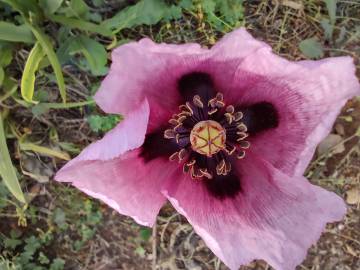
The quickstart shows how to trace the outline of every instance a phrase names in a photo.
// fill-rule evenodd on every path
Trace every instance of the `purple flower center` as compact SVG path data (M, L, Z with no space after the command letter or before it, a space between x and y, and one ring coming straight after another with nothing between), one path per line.
M236 111L233 105L226 106L221 93L216 93L215 97L205 101L198 95L194 95L191 102L187 101L184 105L179 105L180 113L173 115L169 122L173 128L164 130L164 136L166 139L175 140L179 147L179 150L171 154L169 158L172 161L177 160L183 163L183 172L189 172L192 178L213 179L215 174L225 176L231 172L231 164L229 161L229 156L235 155L237 159L242 159L245 155L245 149L249 148L250 143L244 139L248 137L246 125L242 122L243 114L241 111ZM206 164L200 161L205 158Z
M178 161L184 173L188 173L194 179L201 179L200 183L205 185L210 194L219 199L224 199L236 196L241 190L241 172L237 169L236 162L240 159L244 158L246 149L250 148L250 143L246 139L250 138L254 139L257 135L269 129L276 128L279 122L279 116L275 107L265 100L254 104L245 104L239 99L236 104L230 105L225 104L223 94L215 89L222 90L221 86L214 86L213 79L208 73L194 72L183 76L178 80L178 90L182 99L179 103L179 112L173 115L169 121L150 133L147 134L140 154L145 163L157 158L163 158Z

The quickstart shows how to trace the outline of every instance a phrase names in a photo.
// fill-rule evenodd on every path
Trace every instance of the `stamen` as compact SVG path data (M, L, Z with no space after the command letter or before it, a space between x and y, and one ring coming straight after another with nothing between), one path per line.
M236 150L237 149L236 146L232 146L227 144L228 147L232 147L230 149L226 148L225 147L225 151L226 151L228 155L232 155Z
M248 138L248 134L244 132L236 132L236 133L238 136L237 141L239 141L244 140L247 136Z
M199 169L200 173L201 171L202 176L204 176L209 179L212 179L213 178L212 174L207 171L207 169Z
M248 149L250 146L250 142L246 141L240 141L239 143L240 147L244 149Z
M201 100L200 96L196 95L193 97L193 101L194 105L200 108L203 108L204 106L203 102Z
M209 112L208 110L208 115L211 115L217 112L219 110L216 108L211 109Z
M238 152L237 155L237 159L243 159L245 156L245 151L242 151L242 150Z
M226 108L226 112L230 114L233 114L235 110L234 106L232 105L228 105Z
M175 138L176 134L175 130L173 129L168 129L164 131L164 138L169 139Z
M237 130L238 128L240 132L246 132L247 130L247 128L245 124L243 123L239 123L241 124L237 125Z
M172 125L174 125L175 126L179 124L178 121L178 120L171 118L168 122Z
M192 116L194 114L193 109L191 107L189 102L186 102L185 107L186 105L186 107L189 111L191 114Z
M169 158L170 161L175 161L176 160L178 156L178 152L176 152L172 154Z
M206 105L199 95L195 95L191 101L179 106L180 113L173 115L169 122L173 128L164 130L164 137L168 139L174 139L181 149L169 156L169 160L173 161L176 160L183 164L183 172L190 174L191 178L196 179L213 179L215 175L227 175L231 170L232 165L228 160L228 156L235 155L237 159L243 159L246 153L244 150L250 147L250 142L245 140L249 135L247 132L247 126L241 120L244 114L240 111L235 111L235 107L231 105L226 106L223 97L222 93L217 93L215 97L209 100ZM208 160L201 168L198 162L202 163L199 154ZM216 117L209 117L212 115L216 115ZM195 151L197 154L193 155Z
M233 115L229 113L225 113L224 115L226 118L227 122L231 125L233 121L234 117Z
M240 121L243 117L243 113L240 111L236 112L234 114L234 119L236 122Z
M179 162L180 161L182 161L185 157L187 153L186 149L181 149L178 153Z

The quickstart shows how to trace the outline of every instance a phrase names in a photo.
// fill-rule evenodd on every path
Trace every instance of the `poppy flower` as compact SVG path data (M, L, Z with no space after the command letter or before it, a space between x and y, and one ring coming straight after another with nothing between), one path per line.
M291 62L272 53L270 46L253 38L244 28L228 34L209 50L197 44L172 45L155 43L148 39L122 45L113 51L111 68L95 97L97 104L107 113L124 115L125 119L98 141L85 148L80 155L64 166L56 175L56 181L68 182L89 195L101 200L120 213L129 216L142 225L152 226L161 207L168 199L178 212L185 216L212 251L232 270L255 259L263 259L277 269L293 269L302 262L309 247L316 242L327 223L341 220L347 210L342 199L333 193L311 184L302 174L311 159L317 145L329 132L336 117L347 100L360 92L352 57L337 57L314 61Z

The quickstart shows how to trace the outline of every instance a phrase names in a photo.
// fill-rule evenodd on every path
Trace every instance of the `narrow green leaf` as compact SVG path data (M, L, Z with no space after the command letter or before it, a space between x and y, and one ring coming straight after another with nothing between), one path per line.
M51 64L55 74L60 93L61 96L64 103L66 103L66 92L64 79L59 61L54 51L51 43L49 37L38 28L29 24L28 24L32 31L34 35L40 44L42 48L46 54Z
M32 15L39 15L41 12L41 10L38 4L37 5L37 0L0 0L10 5L13 9L21 13L25 16L28 16L30 12L34 14Z
M35 81L36 76L35 75L39 67L39 64L45 55L45 53L41 46L39 42L37 42L30 52L26 63L24 69L21 81L21 94L23 98L25 101L35 103L33 100Z
M324 0L325 3L327 8L330 19L331 24L334 25L336 21L336 12L337 4L337 0Z
M0 174L5 184L10 191L14 196L18 200L23 203L26 203L25 197L22 191L14 168L10 157L8 147L7 148L5 133L3 124L3 120L1 114L0 115Z
M35 39L30 29L27 25L22 25L18 26L14 24L2 21L0 21L0 40L4 40L13 42L34 43Z
M5 77L5 73L3 68L0 66L0 86L1 86Z
M310 38L300 42L299 47L301 51L306 57L311 58L319 58L323 57L324 53L322 45L318 40L317 38Z
M48 17L53 21L69 27L72 28L76 28L82 30L100 34L104 36L111 37L114 35L112 33L109 29L102 25L100 25L86 21L81 19L69 18L64 16L58 15L53 15Z
M40 0L39 3L39 4L47 14L53 14L61 5L63 1L64 0Z

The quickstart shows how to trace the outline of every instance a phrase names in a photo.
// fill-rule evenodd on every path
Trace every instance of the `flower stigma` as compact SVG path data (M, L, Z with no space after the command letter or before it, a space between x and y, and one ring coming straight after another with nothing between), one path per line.
M243 113L231 105L226 106L223 99L223 95L218 92L215 97L208 99L202 98L198 95L193 96L192 101L179 106L180 113L173 115L169 122L172 128L164 130L164 138L171 140L178 145L179 150L170 155L169 160L174 161L176 160L183 164L183 171L190 174L193 179L211 179L218 175L227 176L232 168L231 164L235 158L240 159L245 158L245 150L250 147L250 143L245 140L248 136L246 125L241 121L243 117Z
M209 157L217 153L221 150L225 149L226 133L224 129L218 122L211 120L207 120L205 121L201 121L196 124L191 131L190 135L190 139L191 145L193 150L201 154L205 155Z

